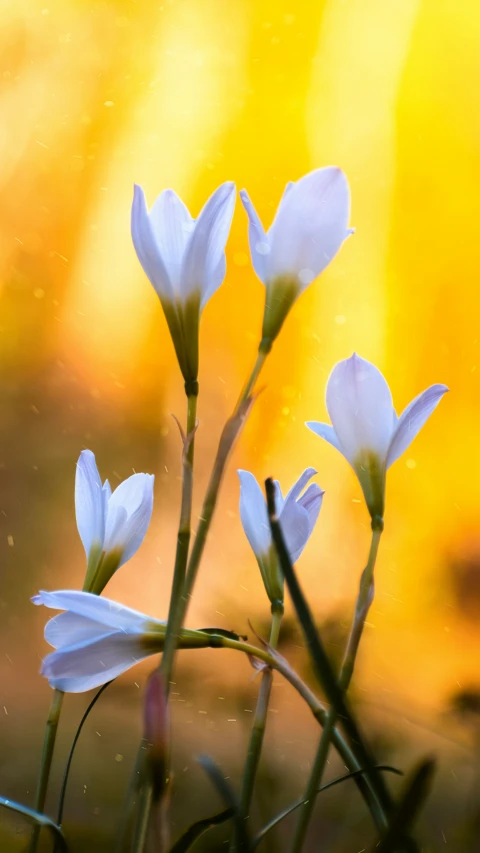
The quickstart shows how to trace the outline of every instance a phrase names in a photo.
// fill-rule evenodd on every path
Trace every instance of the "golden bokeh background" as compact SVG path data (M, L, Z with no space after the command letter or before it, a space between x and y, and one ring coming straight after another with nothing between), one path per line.
M455 691L480 689L480 593L479 312L478 189L480 178L480 8L475 0L219 0L14 0L0 4L0 311L0 453L2 492L0 527L2 626L0 719L5 744L15 737L27 699L34 699L38 751L49 692L37 674L44 614L32 613L28 599L39 587L80 586L85 565L72 514L75 461L83 446L94 449L102 474L117 482L135 469L156 472L156 502L151 530L141 552L114 578L107 593L159 617L166 614L174 550L180 470L179 438L170 411L184 419L182 383L158 300L138 263L130 240L129 223L133 181L143 184L150 202L167 186L175 188L196 215L208 195L225 179L246 187L268 225L285 183L320 165L337 164L348 174L352 193L352 224L357 229L330 267L295 305L263 375L264 389L230 464L189 621L245 630L248 619L265 620L269 612L257 570L239 525L236 467L247 467L260 478L272 474L288 487L306 465L314 465L326 494L320 522L298 567L319 619L348 619L368 545L368 520L357 482L343 459L304 428L305 419L325 419L324 387L334 362L355 350L384 370L399 410L430 383L443 381L452 389L416 441L389 473L385 534L378 563L376 593L356 678L356 689L373 706L434 728ZM227 251L228 279L206 308L202 322L198 446L195 508L197 516L219 433L254 357L265 294L249 263L246 216L238 203ZM219 663L221 678L237 686L250 678L246 669L230 660ZM4 765L4 780L13 772L14 753ZM202 656L208 669L218 658Z

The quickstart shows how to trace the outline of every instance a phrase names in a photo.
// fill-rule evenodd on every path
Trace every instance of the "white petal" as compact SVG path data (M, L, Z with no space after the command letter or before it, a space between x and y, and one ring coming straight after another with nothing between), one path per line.
M296 482L291 488L287 494L285 499L285 503L292 501L296 501L300 495L303 490L306 486L311 478L317 474L317 471L313 468L309 467L300 476Z
M372 364L354 354L351 358L340 362L334 367L327 384L326 398L327 408L342 452L352 465L362 451L373 452L381 461L385 460L396 421L390 389L380 371Z
M350 213L350 194L347 178L338 167L326 167L307 174L294 184L283 197L269 235L270 243L269 276L272 280L278 276L291 275L297 276L304 287L320 274L335 256L348 234L348 225Z
M182 298L185 299L197 290L204 296L207 292L211 295L220 286L219 275L220 263L225 251L225 246L230 229L235 203L235 185L231 182L226 182L219 187L208 200L199 215L185 250L181 276L181 286Z
M132 633L143 633L146 622L157 622L144 614L110 599L89 593L76 590L62 590L50 592L41 590L31 601L37 605L43 605L51 609L68 611L112 629Z
M203 309L211 297L221 285L225 279L226 271L226 258L224 253L221 257L217 266L211 273L206 287L202 293L201 300L201 311Z
M58 614L47 622L45 627L44 636L47 643L56 649L95 639L112 631L111 627L103 625L84 616L81 616L71 611L67 611Z
M310 421L305 424L310 430L325 440L338 450L343 453L343 452L335 432L332 426L321 422L314 422Z
M89 450L83 450L80 455L76 468L75 491L75 506L77 527L88 558L89 552L94 542L101 548L104 539L105 527L104 502L102 492L102 485L96 464L94 454Z
M311 535L319 514L323 500L324 492L316 483L310 485L303 495L299 499L299 504L307 511L309 520L309 534Z
M172 189L167 189L157 198L149 215L155 239L160 251L163 262L167 270L169 278L175 294L180 295L180 276L184 253L189 239L194 229L194 221L185 205Z
M296 562L303 550L308 540L310 534L308 513L300 504L294 501L286 501L279 520L287 549L289 553L292 563Z
M249 471L238 470L240 482L240 515L245 534L253 551L258 559L267 554L272 542L266 502L260 486L254 476Z
M131 231L133 243L139 260L147 276L160 297L164 297L173 303L175 295L172 284L169 278L168 272L161 255L160 249L155 237L152 224L149 217L143 189L135 184L131 216Z
M253 267L259 279L265 284L268 276L268 268L270 249L269 238L265 231L258 215L250 199L246 190L240 190L240 197L248 217L249 223L248 230L250 250Z
M387 462L387 467L397 460L410 444L424 425L436 407L443 396L448 390L447 385L437 384L432 386L415 398L406 408L398 420L394 434L388 451Z
M304 495L300 496L302 491L310 480L317 472L312 468L307 468L292 487L288 493L279 519L284 533L286 544L293 563L297 560L302 552L312 531L321 506L321 496L318 502L318 494L324 495L316 484L312 484L307 490Z
M64 692L83 692L101 686L126 671L151 653L141 643L138 637L116 631L108 634L94 641L87 641L67 649L54 652L47 656L43 662L41 672L48 680L51 686Z
M127 561L138 549L143 541L150 522L153 506L153 492L154 476L147 474L136 474L121 483L113 493L108 504L108 509L104 547L106 552L119 548L123 550L123 554L121 564Z

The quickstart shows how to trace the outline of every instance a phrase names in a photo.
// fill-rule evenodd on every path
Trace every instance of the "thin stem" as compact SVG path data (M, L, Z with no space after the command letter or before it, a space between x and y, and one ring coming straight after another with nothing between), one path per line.
M191 532L191 515L192 511L194 446L198 388L196 394L187 394L187 425L182 457L183 471L181 504L173 578L164 648L160 664L160 670L164 677L165 688L168 697L175 654L182 624L184 611L182 591L184 587ZM145 778L145 751L141 746L138 754L134 779L144 786L139 805L133 847L139 853L143 852L152 803L151 781ZM168 783L169 773L169 762L168 757L165 763L165 791Z
M139 811L132 848L135 851L144 851L148 836L149 822L152 803L152 788L151 784L145 784L141 790L140 799Z
M232 415L226 423L221 436L210 480L204 500L199 524L194 543L186 568L182 594L177 597L180 580L180 568L176 569L180 549L182 557L188 556L188 550L184 546L185 537L180 538L180 529L177 544L177 554L167 630L167 635L170 625L171 647L163 652L161 668L168 686L171 667L175 652L176 638L183 625L212 520L224 472L231 450L248 414L250 396L271 347L271 343L261 341L255 365L240 395ZM149 817L144 814L145 808L150 810L150 803L145 797L140 801L138 820L141 824ZM134 844L135 853L142 853L143 848ZM182 495L181 526L183 517L183 493ZM140 779L144 776L141 764ZM189 416L193 408L189 405ZM184 468L184 487L185 485L185 466ZM140 834L140 844L143 839Z
M241 407L244 402L248 399L263 368L266 358L270 351L271 347L271 343L267 341L262 341L260 345L254 367L243 388L236 405L236 411Z
M339 679L339 685L343 691L347 692L353 673L357 654L365 622L373 597L374 586L373 581L374 571L382 529L383 528L373 527L370 550L367 565L362 575L354 616ZM328 714L319 743L310 775L302 800L303 804L296 827L292 845L291 853L300 853L304 845L309 824L313 814L316 798L324 771L328 756L333 731L335 727L336 717L335 707L333 705Z
M112 680L104 684L98 691L89 704L83 715L76 732L68 757L63 777L59 800L57 819L57 824L61 826L63 818L63 813L69 774L76 746L85 723L91 711L104 691L112 684Z
M181 628L182 614L181 599L185 578L191 533L191 522L193 487L194 435L196 423L197 395L189 395L187 399L187 429L183 457L183 472L181 506L174 571L164 649L160 668L165 679L165 686L168 694L174 657L178 640L178 635Z
M264 739L269 704L273 679L273 674L271 668L267 668L262 672L261 683L256 706L242 782L242 786L239 805L241 821L248 821L251 802ZM272 617L269 642L270 647L275 649L277 645L283 616L283 608L278 602L276 607L272 609ZM230 844L231 853L237 849L237 840L234 834Z
M45 804L57 733L58 726L61 712L64 693L55 689L47 719L39 774L35 799L35 811L39 813L43 813ZM40 826L36 825L33 831L31 841L29 848L30 853L34 853L37 849L40 832Z

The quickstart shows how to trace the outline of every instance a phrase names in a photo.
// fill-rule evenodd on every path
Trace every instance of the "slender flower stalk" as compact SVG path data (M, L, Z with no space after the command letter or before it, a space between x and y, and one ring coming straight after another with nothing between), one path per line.
M159 668L162 675L167 699L169 694L173 665L181 631L183 608L182 599L191 533L191 520L193 489L193 472L197 395L189 394L187 400L187 427L182 456L183 471L181 505L174 569L164 648ZM141 852L144 848L150 813L155 800L152 790L152 780L145 780L144 765L145 750L142 742L138 752L132 785L136 787L138 782L141 788L140 801L136 823L134 849ZM164 764L162 805L168 801L166 790L169 783L169 756L167 751ZM167 819L163 809L163 823Z
M365 623L374 594L374 570L383 526L378 523L372 526L372 534L370 550L367 565L362 575L353 621L339 678L339 684L342 690L347 691L353 674L356 658ZM303 797L303 805L300 811L292 844L291 853L301 853L304 845L309 824L313 814L317 791L320 786L328 757L332 736L336 722L336 714L334 706L328 713L319 743L310 775Z
M181 505L173 579L166 633L165 646L160 666L165 682L165 687L168 696L169 685L178 635L181 628L181 600L188 558L191 533L191 521L193 490L193 470L197 399L197 395L189 395L187 405L187 429L182 457L182 463L183 471Z
M265 667L262 672L261 681L243 775L239 806L241 819L247 821L249 817L249 812L265 734L269 704L273 681L273 674L271 668ZM283 608L278 601L272 607L272 617L269 642L269 647L274 650L277 648L283 614ZM236 850L236 839L233 835L230 847L231 853Z

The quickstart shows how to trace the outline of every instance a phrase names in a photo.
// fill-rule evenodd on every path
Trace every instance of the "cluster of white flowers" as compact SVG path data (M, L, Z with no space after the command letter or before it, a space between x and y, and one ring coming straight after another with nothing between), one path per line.
M78 460L75 492L77 527L87 555L87 569L84 591L41 592L33 602L64 611L46 624L45 638L56 650L44 659L42 671L52 686L71 693L91 689L114 678L142 658L161 650L166 625L100 596L113 573L136 553L146 535L153 508L153 475L134 474L112 493L107 480L102 486L93 454L85 449ZM235 206L235 186L226 182L214 192L195 221L173 190L163 191L149 213L142 188L135 187L131 224L133 242L142 267L159 295L188 393L197 393L199 324L202 309L221 284L226 274L225 248ZM266 232L245 190L240 195L248 217L251 258L255 273L267 288L260 349L268 353L295 299L330 263L349 234L350 194L345 174L334 166L314 171L286 187L271 227ZM360 483L373 524L383 524L386 470L409 446L448 388L436 384L417 396L398 418L387 383L377 368L355 354L334 366L326 387L326 403L332 425L309 421L306 426L339 450L353 468ZM283 579L273 545L264 494L252 473L240 470L240 515L244 530L254 553L271 603L283 601ZM276 484L277 513L292 562L298 560L316 524L324 494L317 484L307 485L317 471L308 467L283 499L281 488Z

